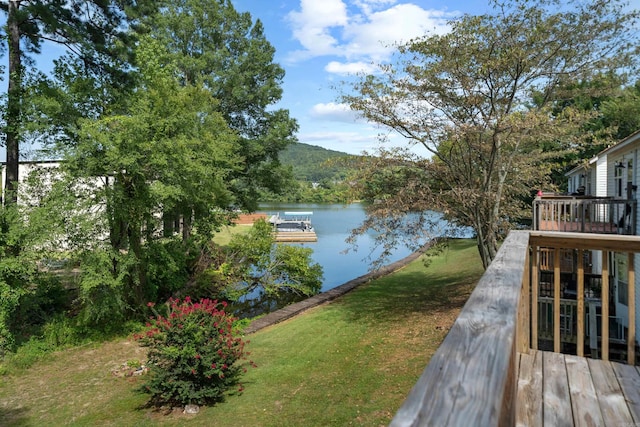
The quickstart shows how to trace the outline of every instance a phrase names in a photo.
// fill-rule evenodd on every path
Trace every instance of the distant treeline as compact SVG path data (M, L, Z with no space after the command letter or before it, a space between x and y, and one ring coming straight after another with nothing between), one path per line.
M320 147L302 143L296 143L290 145L284 150L280 154L279 158L283 164L292 167L294 178L299 181L320 182L324 180L341 181L347 177L348 173L348 168L336 160L342 158L355 156L342 152L325 149Z
M356 156L345 153L303 143L295 143L287 147L279 156L283 165L291 168L293 180L283 194L261 193L261 200L265 202L318 203L344 203L349 202L351 198L346 180L350 173L348 162L341 161L347 158L351 158Z

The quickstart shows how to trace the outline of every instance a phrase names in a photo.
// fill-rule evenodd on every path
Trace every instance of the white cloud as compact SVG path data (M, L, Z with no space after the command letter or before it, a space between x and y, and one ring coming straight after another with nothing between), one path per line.
M354 123L360 121L362 121L355 112L350 109L348 105L339 103L330 102L328 103L319 103L313 106L310 112L310 116L315 119L321 120L336 121L348 123Z
M345 63L336 61L330 61L325 67L325 71L335 74L348 75L352 75L360 73L370 74L375 73L376 67L370 63L360 61L356 62L349 62Z
M446 20L458 14L435 10L427 10L411 3L400 3L396 0L325 0L321 2L316 0L300 0L300 10L289 12L288 19L292 26L293 36L304 49L290 53L289 59L294 62L318 56L333 55L345 58L352 62L361 62L365 60L381 61L389 57L394 45L428 33L444 33L448 30Z
M334 53L340 41L332 34L332 28L344 28L348 23L347 9L345 3L341 0L323 0L322 2L315 0L300 0L301 11L293 11L289 13L287 17L292 26L293 34L294 38L298 40L303 47L303 56L316 56ZM308 55L304 55L305 51Z
M413 4L408 3L394 6L388 9L370 14L366 21L347 26L344 30L344 38L346 42L341 46L345 57L350 58L365 56L377 61L384 60L394 49L393 45L399 43L406 42L412 39L427 34L447 32L446 19L452 16L440 11L423 9Z
M395 4L399 0L353 0L354 4L363 11L364 14L367 15L371 14L375 10L377 10L386 7L386 6Z

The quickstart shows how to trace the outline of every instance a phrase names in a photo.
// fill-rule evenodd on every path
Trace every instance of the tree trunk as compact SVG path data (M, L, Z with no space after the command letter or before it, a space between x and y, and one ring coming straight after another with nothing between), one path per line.
M193 213L193 209L191 207L187 207L183 209L182 226L182 236L183 242L187 242L190 239L192 230Z
M6 125L6 166L5 193L5 204L17 203L18 170L19 164L19 137L21 125L21 109L22 75L19 22L17 20L17 14L19 6L19 1L14 0L9 2L8 7L8 19L7 23L9 59L9 70L7 100Z
M145 302L145 296L147 284L147 267L143 256L142 247L142 236L140 228L140 221L135 221L135 225L129 227L129 250L133 252L136 261L135 270L137 277L137 283L133 280L134 295L135 301L139 306L143 306Z

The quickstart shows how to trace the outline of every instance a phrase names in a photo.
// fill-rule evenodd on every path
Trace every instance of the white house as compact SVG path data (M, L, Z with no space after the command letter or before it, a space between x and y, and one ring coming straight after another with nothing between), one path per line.
M614 145L602 151L584 163L569 171L566 175L568 182L568 191L570 195L578 193L579 188L583 185L585 202L597 207L598 211L592 210L592 221L594 216L611 224L610 230L622 234L631 234L640 236L640 216L637 212L637 189L640 178L638 169L640 148L640 131L637 131ZM614 288L612 301L615 305L616 322L627 329L630 322L627 303L627 254L614 253L610 262ZM635 286L635 306L636 342L640 342L640 279L640 275L636 275ZM602 252L596 251L592 255L593 269L601 271ZM637 253L634 257L635 271L640 271L640 257Z

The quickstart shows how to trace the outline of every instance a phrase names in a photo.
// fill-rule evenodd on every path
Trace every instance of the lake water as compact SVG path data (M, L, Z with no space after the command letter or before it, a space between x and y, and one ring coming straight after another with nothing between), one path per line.
M370 272L370 262L367 258L375 244L372 234L366 234L359 237L357 242L358 248L357 253L346 241L350 234L351 230L359 226L365 218L365 209L359 202L347 205L337 204L261 204L258 211L270 214L281 213L288 211L313 211L311 220L319 241L312 243L297 243L300 245L312 248L313 252L312 259L323 267L324 277L322 291L326 291ZM402 259L411 253L410 249L403 247L397 249L389 259L389 263ZM373 253L374 258L378 256L380 251Z

